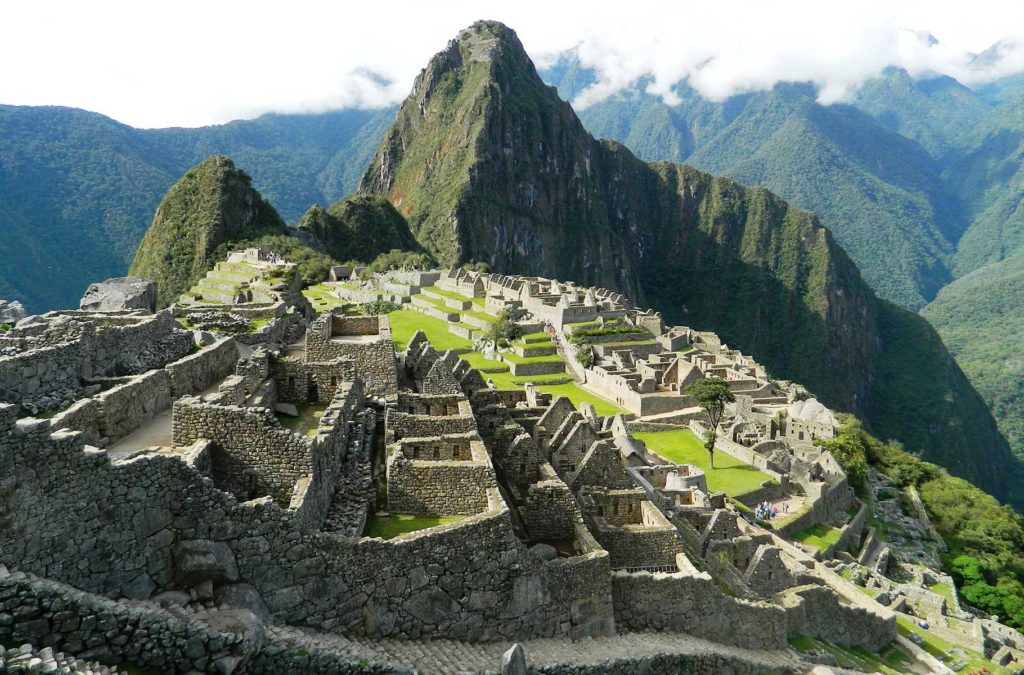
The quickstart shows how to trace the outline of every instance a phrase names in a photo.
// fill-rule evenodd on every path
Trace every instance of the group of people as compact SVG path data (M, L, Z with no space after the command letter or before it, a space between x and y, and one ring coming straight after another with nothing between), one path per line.
M755 518L758 520L772 520L778 516L780 512L778 507L766 500L755 506L754 511ZM788 514L788 502L783 502L783 512Z

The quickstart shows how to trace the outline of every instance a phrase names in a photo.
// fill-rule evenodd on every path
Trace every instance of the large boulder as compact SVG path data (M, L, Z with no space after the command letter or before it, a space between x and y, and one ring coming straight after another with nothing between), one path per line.
M155 312L157 299L157 287L154 282L136 277L122 277L110 279L99 283L91 284L80 302L80 309L94 311L108 311L141 309L151 312Z
M238 571L234 554L226 544L207 540L179 541L175 553L175 575L179 582L189 587L208 581L218 584L234 582L238 580Z
M15 324L19 321L27 316L27 312L23 306L19 301L14 301L8 302L0 299L0 323L11 324Z

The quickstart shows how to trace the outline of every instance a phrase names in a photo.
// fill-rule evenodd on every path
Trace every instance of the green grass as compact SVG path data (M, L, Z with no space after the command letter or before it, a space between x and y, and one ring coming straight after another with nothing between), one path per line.
M794 540L816 547L820 550L824 550L833 545L838 541L842 533L840 529L821 524L816 525L798 532L793 535Z
M298 417L294 417L283 415L278 415L278 419L284 427L290 430L294 433L308 437L314 437L320 421L326 409L326 404L296 404L299 413Z
M539 363L562 362L562 359L558 354L542 356L523 357L513 352L502 352L502 358L507 361L519 364Z
M986 668L992 673L996 674L1011 673L1009 669L1001 667L984 658L984 654L950 642L917 625L913 619L897 613L897 629L900 634L906 637L913 633L917 634L923 641L922 648L933 656L946 663L957 660L957 657L950 658L946 655L954 649L961 649L967 654L966 658L960 659L968 665L964 672L969 672L976 669Z
M535 331L537 332L528 333L521 336L520 341L522 343L536 343L551 342L550 336L544 331Z
M249 332L253 333L257 332L262 328L269 325L272 321L272 319L262 318L264 319L255 319L251 320L251 328Z
M834 656L840 666L864 672L876 672L891 675L924 671L915 669L915 659L904 651L897 645L891 645L882 649L879 653L872 653L861 647L848 647L805 636L795 636L789 639L789 645L802 654L811 651L825 651Z
M626 348L634 346L649 346L658 344L657 340L643 340L641 341L632 341L610 342L594 343L594 347L611 348Z
M553 399L559 396L567 396L577 408L582 402L588 402L593 405L597 414L601 416L610 416L620 413L626 413L625 409L573 383L553 385L539 385L538 389L544 392L552 394Z
M329 287L324 284L317 285L308 287L302 291L302 295L312 304L315 310L319 312L337 307L343 306L348 303L340 299L331 293Z
M439 288L435 286L427 287L431 292L449 298L466 302L471 302L476 305L481 306L485 305L485 298L472 298L456 292Z
M448 322L413 310L399 310L389 314L392 337L396 350L404 351L416 330L422 330L435 349L441 353L449 349L473 348L472 342L448 332Z
M927 588L931 591L945 598L949 606L955 606L953 592L948 582L940 582L931 585Z
M482 352L473 351L460 356L461 359L466 361L472 367L481 371L485 378L498 373L486 373L485 370L493 370L506 373L509 372L509 366L505 363L495 360L486 358Z
M391 539L407 533L438 526L454 523L464 519L464 516L453 516L437 517L396 514L385 516L373 516L367 521L366 536L371 537L378 537L384 539Z
M768 475L720 451L715 453L715 468L710 467L708 454L701 440L689 429L668 431L634 433L634 437L644 442L648 448L667 460L679 464L692 464L705 471L709 489L713 491L721 491L732 497L738 497L760 488L762 483L772 479Z

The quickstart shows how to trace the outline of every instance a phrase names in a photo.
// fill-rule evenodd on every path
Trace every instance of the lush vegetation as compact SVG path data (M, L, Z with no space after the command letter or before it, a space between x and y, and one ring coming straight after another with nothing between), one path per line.
M289 262L295 263L304 284L308 286L315 286L327 278L331 265L335 263L329 256L306 245L297 237L287 234L269 235L253 239L234 240L221 243L209 258L208 267L212 269L215 263L225 259L229 251L252 246L263 247L276 253Z
M252 188L250 176L236 169L229 157L213 156L190 170L170 189L162 201L129 270L129 274L158 281L158 304L165 306L173 302L202 278L215 262L214 251L223 243L254 239L264 235L284 234L286 225L276 211Z
M709 490L720 491L731 497L739 497L760 488L763 482L771 480L770 476L724 453L720 453L713 469L709 462L709 456L703 442L689 429L673 431L634 433L634 437L644 442L648 448L672 463L695 465L706 473Z
M736 400L725 380L719 377L708 377L697 380L686 389L686 395L694 398L704 410L708 422L705 441L704 445L708 453L710 466L714 468L714 451L718 426L725 412L726 405Z
M385 198L375 195L355 194L346 197L332 205L326 210L318 205L311 206L299 222L298 229L312 236L320 244L320 248L337 260L375 261L377 257L388 252L416 250L418 246L404 219Z
M863 457L880 471L890 476L900 488L915 486L936 528L946 542L949 550L943 561L946 569L956 579L962 599L986 612L997 615L1014 627L1024 629L1024 518L968 482L950 475L939 466L920 460L895 443L882 443L864 431L856 420L847 417L843 421L835 447L847 448L843 454L847 457Z
M372 273L382 273L394 270L424 270L432 268L434 264L432 257L426 253L411 251L405 251L396 249L379 254L368 266L368 271Z
M498 315L488 326L483 335L484 339L499 347L507 347L520 338L522 334L521 328L514 320L511 312L508 308L504 308Z
M400 305L391 301L379 299L378 300L360 305L360 309L364 314L373 315L389 314L401 309Z
M0 257L6 262L0 272L0 298L22 300L31 313L76 305L89 282L124 275L163 195L185 171L213 154L230 155L253 179L253 184L289 222L296 222L312 203L330 204L353 190L395 111L347 110L311 115L266 115L258 119L195 129L134 129L98 114L69 108L0 106L0 232Z
M981 268L959 279L942 291L936 299L923 310L923 315L937 328L944 342L993 412L1001 430L1018 456L1024 456L1024 331L1024 250L1007 259Z

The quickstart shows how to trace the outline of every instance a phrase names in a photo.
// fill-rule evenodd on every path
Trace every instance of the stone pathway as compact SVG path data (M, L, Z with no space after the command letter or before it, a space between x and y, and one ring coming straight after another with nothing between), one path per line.
M319 651L374 662L384 662L394 667L432 674L449 675L500 670L501 656L514 642L472 644L449 640L415 641L357 639L327 634L305 633L295 628L278 626L268 629L268 639L276 647L305 649L312 654ZM665 654L691 655L704 654L728 655L758 666L767 672L808 672L814 665L801 661L789 651L752 650L714 643L684 633L630 633L572 641L566 638L537 639L521 642L531 667L564 663L595 664L610 660L649 657Z

